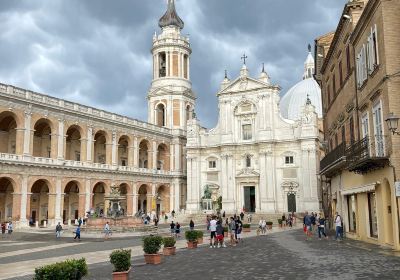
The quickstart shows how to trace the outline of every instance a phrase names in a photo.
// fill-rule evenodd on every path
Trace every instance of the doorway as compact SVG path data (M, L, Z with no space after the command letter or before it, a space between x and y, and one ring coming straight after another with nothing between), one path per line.
M244 187L244 210L248 212L255 212L256 206L255 191L255 187L253 186Z
M287 195L288 211L289 213L294 212L296 212L296 197L295 193L288 193Z
M36 210L32 210L31 215L31 217L34 224L36 221Z

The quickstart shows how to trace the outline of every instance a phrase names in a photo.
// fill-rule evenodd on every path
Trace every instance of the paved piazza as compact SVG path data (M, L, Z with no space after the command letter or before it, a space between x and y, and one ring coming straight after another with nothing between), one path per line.
M109 241L105 241L99 236L92 236L86 239L84 234L81 242L73 242L71 233L65 233L64 237L58 241L54 240L53 233L48 231L38 233L18 232L10 238L2 238L0 249L0 279L32 279L33 268L40 265L62 260L73 257L85 257L89 264L89 275L86 279L111 279L112 267L108 261L108 255L114 248L131 248L133 257L131 279L312 279L396 279L400 271L400 254L387 249L357 241L349 240L338 242L331 240L319 240L315 238L311 241L305 241L301 229L287 230L275 230L267 236L254 236L254 232L247 234L244 242L239 246L220 249L211 249L204 245L196 250L185 250L185 241L181 240L177 243L178 251L176 256L163 258L163 263L157 266L145 265L143 260L140 236L128 236L114 237ZM165 228L160 232L167 232Z

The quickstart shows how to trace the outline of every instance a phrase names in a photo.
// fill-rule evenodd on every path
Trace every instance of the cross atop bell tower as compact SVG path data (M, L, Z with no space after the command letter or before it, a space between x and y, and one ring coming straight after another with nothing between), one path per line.
M151 87L148 93L148 122L161 126L173 129L186 129L186 124L187 120L191 119L195 103L195 94L193 93L190 78L190 56L192 52L188 36L181 35L181 31L184 27L184 23L177 13L174 0L168 0L167 10L159 20L158 24L161 29L161 34L155 33L153 37L153 45L152 49L153 63L153 78Z

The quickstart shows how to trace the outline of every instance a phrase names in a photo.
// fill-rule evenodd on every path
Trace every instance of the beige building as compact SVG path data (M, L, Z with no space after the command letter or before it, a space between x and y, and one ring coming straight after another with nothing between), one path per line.
M126 199L121 205L127 215L131 216L140 210L147 212L168 212L185 208L186 198L186 162L184 149L186 142L186 121L191 118L195 98L191 88L189 65L191 50L188 38L179 34L184 22L177 16L173 1L169 1L168 10L159 22L162 32L153 36L153 80L148 95L149 112L148 123L90 107L4 84L0 84L0 221L11 220L18 226L27 226L30 219L41 224L67 223L79 217L84 217L86 212L92 210L99 215L106 214L109 204L105 198L113 185L119 186Z
M391 113L399 114L399 99L400 81L398 75L400 68L399 35L400 19L395 11L400 11L400 1L391 1L371 0L369 1L353 1L346 4L332 43L321 70L321 79L323 96L325 135L329 152L321 162L321 173L326 179L326 191L330 197L332 213L338 211L343 216L345 231L348 237L400 249L399 238L399 199L395 194L396 170L400 167L399 154L400 136L391 134L384 120Z

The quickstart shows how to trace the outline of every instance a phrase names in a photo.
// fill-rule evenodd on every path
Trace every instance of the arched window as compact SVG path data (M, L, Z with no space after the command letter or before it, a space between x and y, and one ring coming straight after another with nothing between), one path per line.
M156 108L156 112L157 124L159 126L165 126L165 108L163 104L158 104Z

